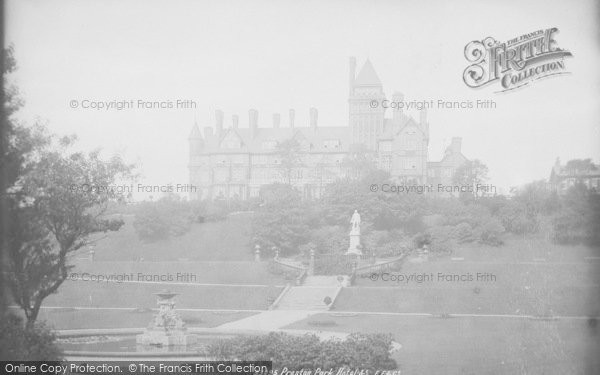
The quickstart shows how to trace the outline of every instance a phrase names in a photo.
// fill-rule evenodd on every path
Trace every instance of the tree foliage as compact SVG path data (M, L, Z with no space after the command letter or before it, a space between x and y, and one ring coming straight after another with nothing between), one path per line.
M453 176L453 182L455 185L470 186L475 186L479 184L484 184L488 179L488 175L489 171L488 167L479 160L476 159L467 161L457 168ZM484 190L480 192L475 188L473 196L477 198L477 197L485 194ZM471 196L471 193L463 193L462 196L466 199L466 195Z
M300 143L294 138L292 138L279 143L277 146L276 152L279 157L280 169L283 179L288 185L291 184L294 177L294 172L301 166L301 154L300 156L301 147Z
M600 245L600 234L598 230L600 226L600 195L594 193L589 190L581 183L570 188L564 197L561 197L560 204L560 208L556 213L552 219L553 235L554 240L559 243L585 243L593 245Z
M207 205L202 202L191 202L183 200L176 194L173 194L162 197L156 201L145 201L138 204L135 209L134 229L141 240L147 242L152 242L182 235L188 232L194 222L201 222L207 219L208 214Z
M344 367L354 369L358 368L372 371L397 369L397 363L391 358L392 340L390 335L376 334L363 334L355 333L350 335L344 340L331 339L322 341L315 335L296 336L284 333L272 333L262 336L242 336L226 340L222 340L210 345L208 349L209 356L222 360L248 360L252 361L265 360L273 361L273 369L280 369L285 366L290 370L313 369L320 368L324 369Z
M349 178L355 180L363 179L372 172L376 170L376 165L374 160L374 156L367 148L364 144L352 144L342 162L342 167L349 169Z
M11 314L0 316L0 361L58 361L62 360L62 352L55 343L55 336L45 325L38 323L33 326L28 327L24 327L22 319Z
M585 159L573 159L568 161L565 165L565 170L572 173L592 171L598 170L598 167L594 164L590 158Z
M106 161L101 158L99 150L87 153L68 151L73 139L64 138L55 142L53 135L46 135L46 147L35 149L30 156L30 161L27 171L21 174L8 195L11 221L8 236L7 283L11 290L14 302L22 308L30 325L35 321L42 302L46 297L55 292L67 277L70 268L69 255L90 243L90 234L118 230L124 222L120 219L105 215L109 202L124 199L123 194L109 189L93 191L89 188L113 186L118 181L129 177L133 166L126 164L117 156Z
M2 178L1 202L2 206L2 284L10 289L12 301L23 309L29 328L35 322L43 300L56 291L66 278L70 268L69 255L88 244L89 236L93 233L118 230L123 221L105 215L109 201L124 199L122 195L109 189L98 189L110 186L131 175L132 167L116 156L104 161L98 150L87 153L70 151L76 138L72 137L57 138L39 124L29 127L17 122L12 115L21 105L17 90L4 81L4 109L2 117L2 143L0 167ZM3 52L4 73L12 72L16 67L12 47Z

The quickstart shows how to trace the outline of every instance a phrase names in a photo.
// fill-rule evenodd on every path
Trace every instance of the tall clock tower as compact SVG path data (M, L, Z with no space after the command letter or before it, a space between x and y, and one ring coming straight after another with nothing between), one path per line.
M381 82L375 71L371 62L367 59L357 76L355 73L356 67L356 58L350 57L349 88L349 123L352 133L354 143L361 143L367 146L371 150L377 150L377 140L384 130L384 120L385 108L382 107L382 102L385 98Z

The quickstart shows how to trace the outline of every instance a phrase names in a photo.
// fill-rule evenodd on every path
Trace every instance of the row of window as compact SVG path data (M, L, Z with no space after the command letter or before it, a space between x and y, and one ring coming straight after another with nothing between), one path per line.
M220 145L222 149L239 149L242 147L242 143L240 141L237 137L231 137L223 140ZM323 148L328 149L337 149L341 148L341 141L338 139L328 139L323 141ZM278 142L274 140L266 140L261 143L261 149L267 151L272 151L277 149ZM308 148L313 149L312 143Z
M213 182L244 181L248 179L255 181L258 183L283 182L289 177L293 180L304 179L309 179L323 181L332 181L345 173L341 168L296 168L289 170L266 168L259 168L248 170L244 168L234 168L232 169L217 169L212 172L212 177L210 173L201 173L197 171L193 173L193 180L197 183L204 184Z
M343 154L306 154L299 157L299 162L310 164L336 164L340 163L345 159ZM248 155L231 155L212 158L211 162L217 166L242 165L248 165ZM282 162L281 156L276 154L258 154L252 156L252 165L265 165L270 164L274 165L281 164ZM202 164L206 165L206 159Z

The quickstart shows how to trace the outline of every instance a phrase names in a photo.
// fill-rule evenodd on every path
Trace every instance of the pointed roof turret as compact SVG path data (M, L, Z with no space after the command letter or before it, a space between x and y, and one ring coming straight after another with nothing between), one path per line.
M382 84L372 64L369 59L367 59L361 70L358 75L354 83L355 85L360 86L381 86Z
M202 139L202 137L201 132L197 123L196 121L193 126L189 135L188 139Z

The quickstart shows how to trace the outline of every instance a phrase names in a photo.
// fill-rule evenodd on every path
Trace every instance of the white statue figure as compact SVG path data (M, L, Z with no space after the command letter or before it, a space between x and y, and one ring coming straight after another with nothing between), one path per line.
M351 230L349 234L349 247L345 255L362 255L362 251L360 249L360 227L361 219L360 215L356 209L351 218L350 222L352 226Z
M353 232L357 232L360 233L360 227L361 219L360 215L357 210L355 210L351 218L352 230Z

